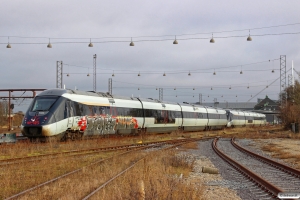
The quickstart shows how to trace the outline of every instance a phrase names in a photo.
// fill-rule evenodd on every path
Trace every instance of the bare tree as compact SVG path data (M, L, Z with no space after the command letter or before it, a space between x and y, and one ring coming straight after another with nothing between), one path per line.
M299 123L300 121L300 84L297 80L294 86L295 87L291 86L287 88L281 93L279 98L280 100L280 117L284 126L289 129L291 123Z
M0 125L2 126L6 124L7 123L6 112L6 106L5 108L6 104L6 103L2 101L1 103L0 101Z

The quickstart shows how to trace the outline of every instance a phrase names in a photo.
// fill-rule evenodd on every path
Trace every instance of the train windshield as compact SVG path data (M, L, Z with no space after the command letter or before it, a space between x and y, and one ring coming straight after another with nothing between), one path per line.
M58 98L59 97L36 97L36 98L34 102L31 110L32 112L39 111L48 111L54 104Z

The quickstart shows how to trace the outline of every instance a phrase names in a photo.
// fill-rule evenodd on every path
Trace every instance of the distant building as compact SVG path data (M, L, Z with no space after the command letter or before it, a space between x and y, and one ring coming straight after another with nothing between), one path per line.
M279 106L278 102L270 99L269 99L267 95L266 98L261 100L257 105L256 104L253 111L255 112L262 113L266 115L267 122L274 123L279 123L278 114L279 116Z

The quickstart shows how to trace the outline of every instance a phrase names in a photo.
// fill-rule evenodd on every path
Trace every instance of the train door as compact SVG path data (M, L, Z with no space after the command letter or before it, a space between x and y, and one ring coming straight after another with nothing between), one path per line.
M199 110L193 106L193 112L194 110L193 116L194 122L194 126L197 126L200 120L198 119L199 117L199 112L198 114L196 110Z
M205 106L206 113L204 113L205 117L207 120L207 122L205 130L209 130L209 124L210 122L208 110Z
M170 124L169 119L169 112L166 108L166 105L164 104L162 104L161 116L164 126L166 127L169 122Z
M109 101L110 107L109 114L112 116L117 116L118 115L117 110L117 109L114 105L115 102L114 99L108 99Z
M67 126L68 128L73 126L74 116L74 114L72 104L70 100L67 100L66 103L66 110L68 123Z

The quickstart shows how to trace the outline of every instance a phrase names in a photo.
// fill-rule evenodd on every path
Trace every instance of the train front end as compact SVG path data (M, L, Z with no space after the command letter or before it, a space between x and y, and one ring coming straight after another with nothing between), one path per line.
M61 117L63 119L63 113L59 113L62 111L59 111L62 103L61 90L46 90L34 98L27 111L22 122L21 127L22 134L27 137L31 139L43 139L52 136L62 137L64 133L57 132L57 123Z

